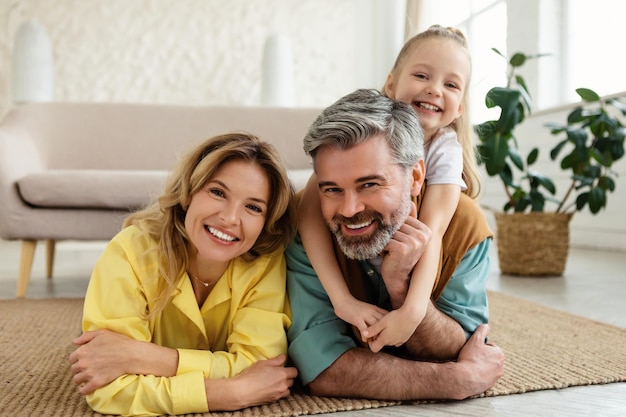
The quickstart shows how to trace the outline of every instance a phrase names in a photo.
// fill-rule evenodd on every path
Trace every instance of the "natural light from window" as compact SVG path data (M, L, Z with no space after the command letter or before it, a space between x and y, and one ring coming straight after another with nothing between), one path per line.
M567 80L565 91L565 100L578 102L579 98L575 92L575 88L584 87L589 88L602 95L607 95L626 91L626 78L624 74L624 27L626 15L626 2L621 0L568 0L566 4L568 21L566 42L568 46L565 60L567 72Z
M581 101L574 89L581 87L589 88L603 95L626 92L626 78L623 74L623 27L626 15L626 0L539 0L539 9L552 11L540 16L529 14L515 17L530 28L540 28L535 46L522 51L529 54L546 53L559 60L555 65L563 70L544 71L539 74L541 81L531 78L526 80L546 88L554 88L550 95L541 96L541 88L533 99L535 110L548 107ZM438 0L431 5L432 21L447 26L454 26L462 29L467 36L473 61L470 108L471 120L476 123L498 116L499 109L486 109L484 102L485 93L494 86L504 86L506 79L506 62L490 49L495 47L505 54L512 52L507 50L507 21L513 17L508 15L507 4L515 0ZM540 38L552 39L559 28L563 28L563 35L550 49L540 45ZM551 4L551 8L542 7Z

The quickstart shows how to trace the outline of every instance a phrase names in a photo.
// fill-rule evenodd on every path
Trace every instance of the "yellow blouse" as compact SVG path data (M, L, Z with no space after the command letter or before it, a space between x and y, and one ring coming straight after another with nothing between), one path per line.
M187 276L180 280L178 291L160 314L147 320L142 314L148 310L148 300L153 300L156 294L159 277L156 250L156 242L134 225L119 232L107 246L95 266L86 295L82 323L83 331L107 329L126 335L136 340L151 342L178 350L179 358L177 373L175 377L159 377L147 375L124 375L87 396L87 403L96 411L104 414L149 415L197 413L208 412L204 382L204 378L226 378L236 375L258 360L266 359L287 353L286 329L291 325L291 321L285 287L286 267L282 251L247 262L239 258L233 260L202 306L198 307L190 281Z

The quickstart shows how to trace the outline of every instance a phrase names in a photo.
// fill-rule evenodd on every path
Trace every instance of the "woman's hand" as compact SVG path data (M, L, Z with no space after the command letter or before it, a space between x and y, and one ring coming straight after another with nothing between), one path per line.
M120 376L128 373L127 364L131 360L132 342L138 343L126 336L107 330L97 330L84 333L72 342L79 347L69 355L69 359L74 376L73 380L79 387L79 392L84 395L90 393L114 380Z
M284 367L286 359L285 354L274 358L256 362L236 376L228 379L205 379L205 385L208 403L210 411L232 411L273 402L290 395L290 388L294 385L294 380L297 376L297 370L293 367Z
M79 387L79 392L84 395L88 394L120 377L126 374L139 374L161 376L174 376L178 365L178 352L174 349L162 347L151 343L135 340L127 336L109 330L101 329L94 331L89 331L74 339L73 343L78 346L76 350L70 354L69 359L74 376L73 380Z

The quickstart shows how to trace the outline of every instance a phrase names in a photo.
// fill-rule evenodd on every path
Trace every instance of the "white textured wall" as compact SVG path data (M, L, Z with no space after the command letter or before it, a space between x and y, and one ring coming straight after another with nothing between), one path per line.
M113 101L203 105L207 104L252 105L261 103L262 53L266 38L275 33L288 35L293 45L295 104L299 106L324 106L357 87L376 87L385 80L371 80L359 69L372 63L370 48L359 39L370 25L371 11L375 6L371 0L32 0L0 0L0 115L4 114L10 105L11 56L15 32L20 23L34 17L47 28L54 49L55 71L55 99L59 101Z

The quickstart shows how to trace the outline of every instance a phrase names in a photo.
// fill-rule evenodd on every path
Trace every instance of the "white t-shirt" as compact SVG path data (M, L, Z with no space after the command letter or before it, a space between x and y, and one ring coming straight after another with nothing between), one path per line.
M463 153L462 146L459 142L455 131L448 127L440 128L432 140L424 144L425 160L425 176L427 185L440 184L455 184L460 186L462 191L466 190L467 186L462 178L463 166Z

